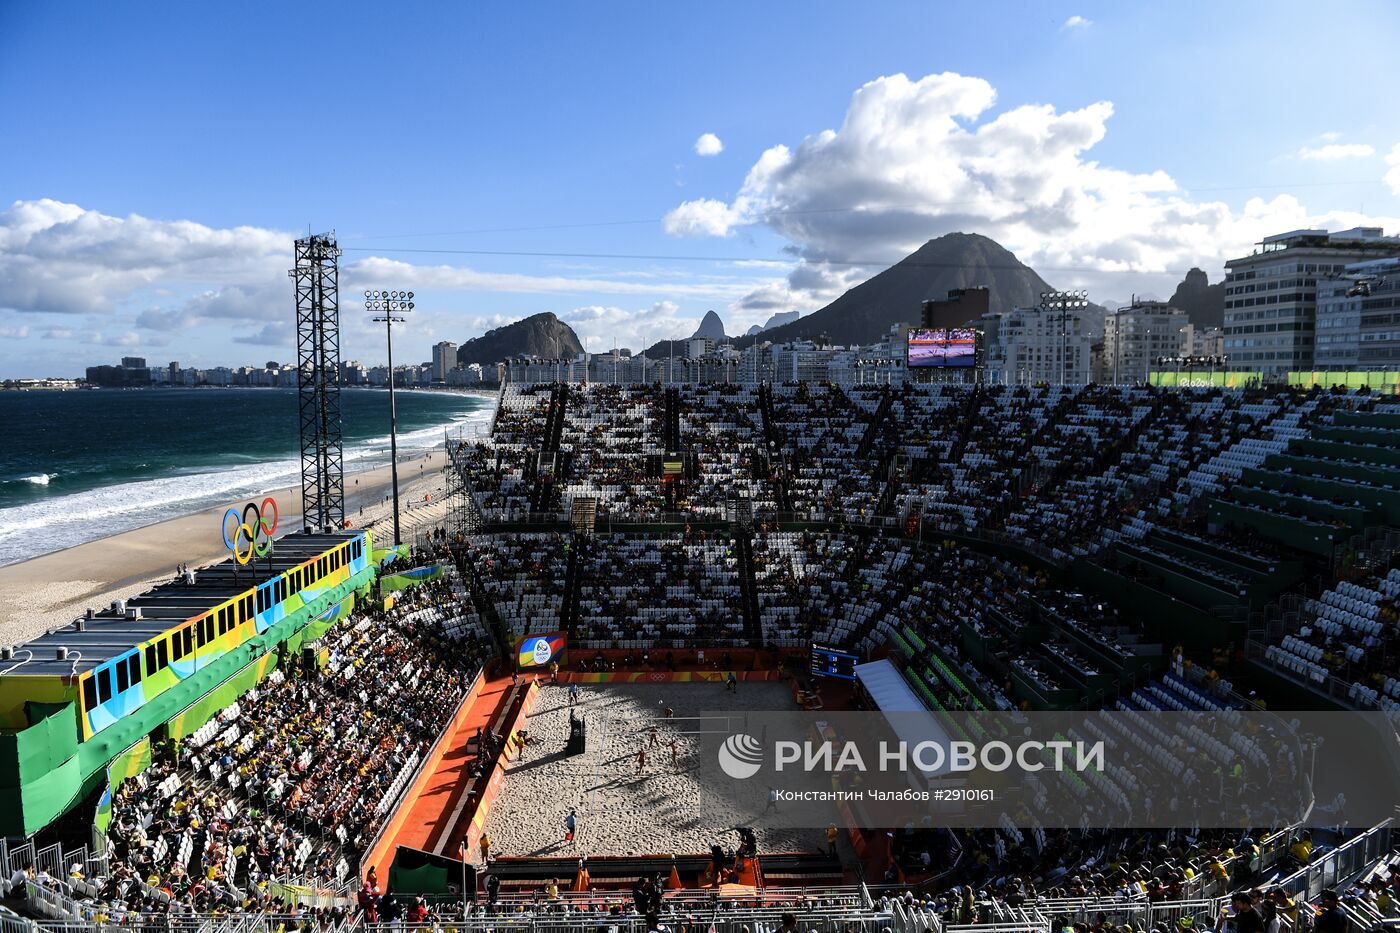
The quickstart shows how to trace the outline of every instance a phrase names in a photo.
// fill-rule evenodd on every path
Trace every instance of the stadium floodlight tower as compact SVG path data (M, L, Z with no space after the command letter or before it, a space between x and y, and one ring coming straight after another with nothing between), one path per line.
M392 324L405 322L406 318L400 315L413 309L413 292L373 290L366 290L365 295L366 311L379 312L371 321L385 323L387 345L391 456L391 480L393 504L393 526L395 547L401 543L400 521L400 502L397 469L395 382L395 374L392 353Z
M1088 308L1087 291L1083 290L1044 292L1040 294L1041 309L1057 312L1048 319L1060 325L1060 363L1058 367L1059 385L1069 384L1070 363L1068 351L1069 339L1069 321L1077 317L1078 313Z
M303 524L325 532L344 527L343 445L341 420L338 297L338 260L340 252L333 233L308 236L295 241L295 267L288 272L295 285Z

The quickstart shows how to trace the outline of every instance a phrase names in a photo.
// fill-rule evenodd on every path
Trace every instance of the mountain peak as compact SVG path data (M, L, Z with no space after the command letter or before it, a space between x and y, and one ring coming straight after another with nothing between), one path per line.
M1223 323L1224 299L1224 282L1211 285L1206 273L1198 267L1192 267L1178 286L1168 303L1187 312L1189 321L1199 327L1220 327Z
M992 311L1036 305L1042 292L1051 290L1051 286L998 242L980 234L957 232L931 239L901 261L851 289L820 310L763 333L763 340L782 341L824 334L837 344L868 344L883 338L894 324L919 322L923 300L943 298L952 290L986 286Z
M752 336L795 321L801 317L801 311L793 310L794 311L778 312L770 316L763 325L752 325L746 333L746 336Z
M458 362L464 366L473 363L492 364L512 357L531 356L546 358L572 358L583 349L578 337L571 327L551 312L542 312L489 331L462 344L458 349Z
M708 310L696 331L692 335L692 339L699 338L709 338L715 341L723 341L726 337L723 319L713 310Z

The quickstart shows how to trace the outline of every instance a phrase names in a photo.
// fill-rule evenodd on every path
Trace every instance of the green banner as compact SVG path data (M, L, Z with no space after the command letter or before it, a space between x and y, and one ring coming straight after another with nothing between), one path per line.
M437 580L443 578L445 574L444 565L434 564L398 573L385 575L380 578L380 588L382 593L389 594L431 580Z
M1339 370L1337 371L1319 371L1289 372L1287 376L1289 385L1301 387L1343 388L1354 389L1366 388L1375 391L1393 394L1400 392L1400 372L1390 371L1361 371Z
M1263 373L1255 371L1227 372L1223 371L1171 371L1152 371L1149 375L1149 384L1159 387L1174 387L1193 388L1198 387L1240 388L1261 384Z
M221 711L234 703L250 689L259 683L275 669L276 652L269 652L254 660L217 687L183 710L168 722L168 732L171 739L178 742L196 731Z
M371 553L371 562L377 568L383 568L400 559L406 560L410 553L410 547L406 543L401 545L373 549Z

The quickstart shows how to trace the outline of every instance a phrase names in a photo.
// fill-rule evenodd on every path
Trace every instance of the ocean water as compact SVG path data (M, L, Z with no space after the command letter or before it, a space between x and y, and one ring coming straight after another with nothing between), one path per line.
M297 394L291 389L173 389L159 390L56 392L0 392L0 423L8 428L0 439L0 566L301 482ZM493 399L456 393L403 391L396 393L400 459L442 445L444 428L477 425L484 431L494 409ZM345 390L342 397L345 468L347 473L388 463L389 430L388 397L385 391Z

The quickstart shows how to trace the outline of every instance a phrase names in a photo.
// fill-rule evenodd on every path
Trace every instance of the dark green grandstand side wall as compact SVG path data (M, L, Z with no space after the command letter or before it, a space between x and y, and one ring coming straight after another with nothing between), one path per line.
M1299 513L1304 517L1326 524L1342 523L1355 534L1368 524L1368 514L1365 509L1331 503L1275 491L1237 485L1229 491L1234 501L1268 510L1276 509L1286 502L1287 511Z
M1342 710L1348 708L1336 700L1319 691L1315 691L1268 666L1255 661L1249 661L1246 665L1246 675L1251 686L1270 698L1270 709L1274 712L1293 710Z
M1340 533L1326 524L1220 500L1216 500L1208 507L1211 522L1221 522L1254 530L1270 539L1285 542L1292 548L1329 558Z
M1400 524L1400 489L1375 487L1345 480L1251 468L1243 470L1242 482L1265 489L1280 490L1286 488L1321 498L1334 498L1359 502L1361 507L1376 512L1390 525ZM1371 468L1370 472L1375 479L1382 479L1382 471ZM1400 481L1400 473L1396 473L1392 481Z
M28 836L42 829L103 784L110 761L218 687L250 663L310 628L322 635L331 623L316 618L373 580L375 571L371 566L272 627L229 652L185 680L152 699L133 715L125 718L80 745L76 740L76 712L70 703L28 729L0 735L0 836Z
M1200 609L1205 610L1212 606L1238 602L1248 598L1248 593L1233 592L1223 584L1216 584L1177 569L1168 558L1157 556L1148 552L1123 550L1118 553L1117 561L1120 567L1136 562L1148 573L1159 576L1161 587L1170 595Z
M1188 654L1207 654L1218 645L1230 642L1242 643L1245 630L1244 624L1216 617L1187 603L1090 562L1082 560L1073 565L1075 582L1087 590L1099 594L1122 609L1142 619L1152 637L1168 645L1181 644Z
M1400 447L1400 432L1388 430L1376 430L1382 425L1349 426L1339 425L1313 427L1311 434L1314 438L1367 445L1378 445L1391 448Z
M1352 460L1389 466L1400 466L1400 449L1311 438L1294 441L1288 451L1321 458L1344 461Z
M1382 410L1367 412L1338 411L1333 417L1334 424L1367 427L1381 427L1395 429L1400 429L1400 411L1395 410L1393 405L1390 410Z
M1369 464L1361 465L1286 454L1275 454L1267 458L1263 465L1267 469L1277 470L1290 469L1293 475L1305 474L1328 477L1365 483L1376 483L1383 480L1390 481L1392 485L1400 485L1395 480L1400 477L1400 469Z
M1166 545L1187 556L1206 561L1223 570L1268 576L1287 575L1292 579L1302 574L1303 562L1274 559L1260 559L1208 540L1180 535L1168 529L1159 528L1154 531L1149 539L1154 543Z

